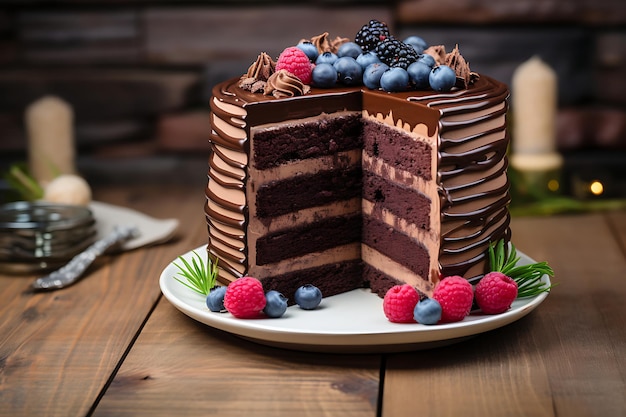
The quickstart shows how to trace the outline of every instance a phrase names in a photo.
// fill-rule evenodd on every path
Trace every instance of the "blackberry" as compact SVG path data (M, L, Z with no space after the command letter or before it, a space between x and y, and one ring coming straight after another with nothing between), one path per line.
M359 45L364 52L373 51L380 42L391 37L389 30L386 24L376 20L370 20L370 22L362 27L356 35L354 42Z
M396 39L390 38L384 40L377 45L375 52L380 60L390 67L399 67L406 70L410 64L416 61L419 57L419 55L412 46L406 44Z

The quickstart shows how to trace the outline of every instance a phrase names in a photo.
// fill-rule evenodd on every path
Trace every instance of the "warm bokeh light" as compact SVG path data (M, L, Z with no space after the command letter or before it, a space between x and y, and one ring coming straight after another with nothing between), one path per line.
M547 186L550 191L555 192L559 190L560 186L559 181L555 179L551 179L548 183Z
M593 181L590 185L589 188L592 194L596 195L600 195L603 193L604 189L603 184L599 181L595 180L597 181Z

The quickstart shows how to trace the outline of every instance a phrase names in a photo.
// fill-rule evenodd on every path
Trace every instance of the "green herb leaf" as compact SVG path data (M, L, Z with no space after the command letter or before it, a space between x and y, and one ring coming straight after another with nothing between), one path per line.
M518 298L532 297L544 292L550 291L554 284L548 286L540 280L545 275L554 277L554 272L547 262L540 262L527 265L517 265L520 259L514 245L510 242L510 250L507 252L504 240L500 240L495 244L490 244L488 251L490 269L495 272L500 272L508 276L516 282L518 286Z
M175 276L174 279L190 289L202 295L206 296L216 284L218 271L217 266L217 261L213 262L209 258L206 264L198 254L193 250L193 256L191 259L191 263L181 256L177 258L182 262L183 266L180 265L175 262L172 263L179 269L178 275L179 275L186 279L186 282Z
M29 201L34 201L43 197L44 191L43 189L36 180L29 172L25 163L16 163L11 166L8 172L5 176L5 178L10 187L16 191L22 199Z

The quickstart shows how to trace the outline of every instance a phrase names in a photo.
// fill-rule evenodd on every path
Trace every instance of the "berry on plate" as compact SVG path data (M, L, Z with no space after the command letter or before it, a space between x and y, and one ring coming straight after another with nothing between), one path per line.
M218 286L210 291L206 298L206 304L210 311L215 312L220 312L225 309L224 304L224 298L227 287L223 286Z
M295 293L294 298L299 307L305 310L312 310L316 308L320 303L322 299L322 294L321 290L317 287L311 284L307 284L298 288Z
M226 290L224 298L224 306L232 315L238 318L253 318L258 316L262 311L266 304L265 294L261 283L258 279L251 277L241 277L229 284Z
M263 310L267 317L274 318L278 318L282 316L285 312L287 308L287 298L281 293L275 290L271 290L266 293L266 304Z
M416 322L426 325L433 325L438 323L441 318L442 310L441 306L438 301L432 298L424 298L417 303L414 310L414 318Z
M476 286L475 291L475 296L476 302L481 310L486 314L499 314L508 310L513 302L516 298L518 293L518 287L515 281L511 278L500 272L490 272L484 276Z
M407 283L402 285L397 285L390 288L385 295L383 301L383 311L388 320L395 323L409 323L414 322L414 310L420 298L419 294L415 288Z
M461 321L468 315L471 309L473 300L473 290L471 284L464 278L460 276L450 276L441 280L435 288L432 298L438 301L442 308L441 322L445 323Z

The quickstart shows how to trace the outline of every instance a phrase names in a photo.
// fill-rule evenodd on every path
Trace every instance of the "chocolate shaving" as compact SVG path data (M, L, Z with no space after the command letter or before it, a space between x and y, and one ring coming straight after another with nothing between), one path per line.
M311 42L317 48L319 55L328 52L337 53L338 48L344 43L348 42L350 38L342 38L338 36L335 39L331 40L328 39L329 33L325 31L324 33L313 37L309 40L303 39L299 42Z
M445 47L444 45L434 45L436 46L431 46L424 51L424 53L431 55L435 59L436 65L440 65L444 63L446 58L446 54Z
M267 83L266 81L257 80L253 78L243 76L240 81L239 87L245 90L247 90L253 93L262 93L264 90Z
M456 45L454 50L447 54L443 63L448 66L455 71L457 78L456 86L460 88L467 88L472 81L471 73L469 65L460 53L458 45Z

